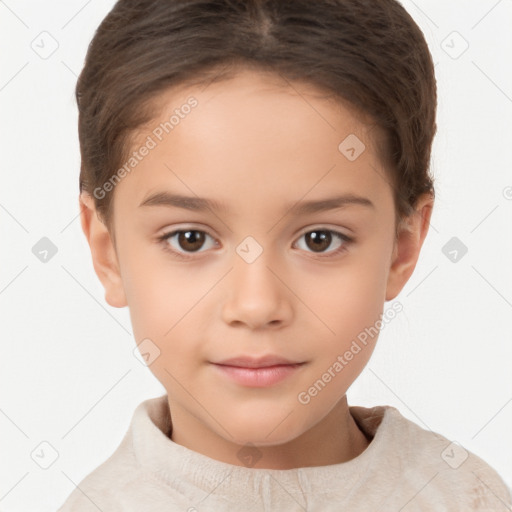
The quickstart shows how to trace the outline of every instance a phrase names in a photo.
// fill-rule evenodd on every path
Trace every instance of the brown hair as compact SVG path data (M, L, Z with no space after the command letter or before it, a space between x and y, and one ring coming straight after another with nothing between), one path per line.
M88 48L84 67L77 82L76 97L79 110L79 136L81 155L80 190L94 196L96 208L108 226L111 221L113 192L97 198L94 191L110 179L127 158L133 134L154 117L154 101L164 91L177 86L200 84L227 79L243 66L276 73L290 81L300 81L311 84L372 119L383 136L379 151L393 187L397 222L411 213L421 193L434 193L433 179L429 172L431 148L436 129L437 94L433 62L422 32L404 8L394 0L119 0L98 28Z

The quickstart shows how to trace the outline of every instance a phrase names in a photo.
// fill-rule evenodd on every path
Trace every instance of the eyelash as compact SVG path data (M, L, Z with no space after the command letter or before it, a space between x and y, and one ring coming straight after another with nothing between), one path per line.
M354 242L353 238L334 230L325 228L315 228L304 232L299 237L299 239L305 235L316 231L327 232L332 234L344 243L337 249L328 253L328 255L324 255L323 253L316 253L312 252L315 256L321 259L334 257L339 255L347 250L349 245ZM180 259L185 260L190 260L194 259L194 256L189 256L184 253L175 250L171 248L167 241L175 235L181 233L191 231L195 231L206 234L213 239L213 237L203 230L197 229L189 228L187 229L181 229L168 232L158 237L158 241L164 244L164 250L170 253ZM192 252L189 254L195 254L205 251L196 251L196 253Z

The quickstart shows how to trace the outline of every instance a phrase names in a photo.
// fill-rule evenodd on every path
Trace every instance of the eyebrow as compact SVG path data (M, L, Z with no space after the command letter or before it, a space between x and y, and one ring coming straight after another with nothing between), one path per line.
M156 206L175 207L195 211L203 212L210 210L220 212L227 212L227 208L225 204L211 199L181 195L163 191L165 192L157 192L144 199L138 207ZM353 194L346 194L319 200L300 201L294 206L289 206L288 210L297 215L303 215L350 206L362 206L375 209L375 206L370 199Z

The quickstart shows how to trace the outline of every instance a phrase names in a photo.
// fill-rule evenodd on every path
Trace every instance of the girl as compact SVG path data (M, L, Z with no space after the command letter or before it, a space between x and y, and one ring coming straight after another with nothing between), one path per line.
M431 147L436 128L436 84L431 56L421 31L398 2L388 0L119 0L99 27L91 43L77 86L81 156L80 197L82 226L109 305L129 308L140 358L166 388L166 394L139 404L123 442L112 456L80 483L59 511L321 511L506 510L511 498L499 475L482 460L437 433L424 430L391 407L348 407L346 392L368 362L383 324L402 310L397 300L384 313L384 302L394 301L412 274L428 230L434 199L433 181L429 173Z

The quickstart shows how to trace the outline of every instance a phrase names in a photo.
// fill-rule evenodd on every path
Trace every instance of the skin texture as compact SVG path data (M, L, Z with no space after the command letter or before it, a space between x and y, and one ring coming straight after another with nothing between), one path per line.
M209 457L235 465L244 465L237 452L249 443L260 457L254 467L278 469L335 464L349 460L362 453L369 443L350 414L345 393L368 362L378 337L374 337L308 404L299 403L298 394L309 389L348 348L359 333L379 320L385 301L395 299L413 272L429 225L434 199L429 195L422 196L396 241L394 237L395 210L389 181L373 147L371 134L356 113L304 84L291 84L272 75L245 69L233 79L204 86L170 90L160 96L161 114L138 133L136 147L193 94L198 103L114 189L114 239L96 214L93 199L84 192L80 197L82 228L90 245L94 268L105 289L105 300L113 307L129 307L136 343L148 338L160 349L160 355L149 367L168 392L173 427L172 440ZM211 362L241 355L263 356L268 353L307 363L287 379L265 389L240 386L218 372ZM226 210L200 212L168 206L139 206L150 194L162 191L217 200ZM298 215L289 208L304 201L317 200L348 193L369 198L375 206L350 205L327 211ZM338 150L339 143L354 133L367 147L353 162ZM161 242L157 237L181 228L205 232L203 245L175 237ZM311 231L332 229L354 239L350 243L331 235L320 248L312 242ZM243 246L252 255L259 245L263 252L249 264L236 250ZM166 250L166 246L190 258L183 260ZM247 246L242 243L249 236L257 242Z

